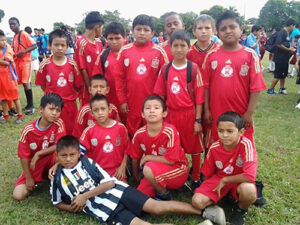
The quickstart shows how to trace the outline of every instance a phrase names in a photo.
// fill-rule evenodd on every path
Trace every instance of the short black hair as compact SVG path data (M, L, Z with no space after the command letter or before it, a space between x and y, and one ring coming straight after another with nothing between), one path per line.
M10 21L14 20L20 25L19 19L15 17L12 17L8 20Z
M107 86L108 86L108 84L107 80L104 76L100 74L98 74L94 75L90 80L90 84L89 82L90 86L92 85L92 81L98 80L102 80L105 81Z
M63 100L58 94L54 93L47 93L49 94L45 94L41 99L40 103L40 107L45 108L48 104L52 104L62 109L64 104L64 101Z
M296 25L297 23L294 19L290 18L285 22L285 24L287 27L291 25Z
M0 36L4 36L5 38L5 34L4 31L0 29Z
M190 45L190 38L188 33L184 30L176 30L178 31L174 31L171 36L170 40L170 44L172 47L172 43L176 40L181 40L186 42L189 47Z
M95 96L91 98L90 103L90 107L92 110L92 104L96 101L104 101L106 102L108 107L110 107L110 104L108 98L104 95L100 94L96 94Z
M66 32L61 29L56 29L52 31L49 35L49 45L51 45L53 41L54 38L62 38L66 39L67 46L68 44L68 38Z
M56 145L56 151L58 152L65 148L72 147L78 150L79 152L79 140L75 137L71 135L66 135L62 137L58 140L58 141Z
M226 112L220 115L217 121L217 125L221 122L230 122L234 123L236 127L237 127L239 131L240 130L244 127L244 122L242 117L238 113L231 111L227 111L229 112Z
M152 17L144 14L139 14L141 15L136 16L133 21L132 26L132 30L134 30L134 28L138 25L143 25L148 26L150 27L152 31L156 28L154 28L154 23Z
M167 18L174 16L177 16L183 24L183 20L180 14L172 11L167 13L164 15L164 26L166 23Z
M85 19L85 25L86 29L90 30L94 28L95 25L100 25L101 27L104 23L104 20L98 11L92 11L88 13Z
M44 28L39 29L44 32L45 31Z
M165 101L158 95L156 95L154 94L149 96L144 100L142 108L142 112L144 112L144 108L147 101L156 100L160 102L163 109L163 113L164 112L168 109L167 108Z
M117 22L112 22L108 24L105 29L104 34L104 36L106 39L109 34L114 34L118 35L119 33L124 39L125 37L125 30L122 24Z
M214 18L209 15L205 14L201 14L195 21L193 26L193 30L195 30L197 26L198 23L201 22L209 22L214 30L215 28L215 22Z
M80 35L82 35L83 32L81 30L77 30L77 34Z
M251 29L251 32L256 32L262 29L262 27L258 25L253 25Z
M32 28L28 26L27 26L23 29L29 34L33 33L32 32Z
M242 24L237 14L231 11L227 10L227 11L223 13L217 21L216 25L216 29L219 30L221 22L225 20L230 19L234 20L235 22L239 24L240 27L242 27Z

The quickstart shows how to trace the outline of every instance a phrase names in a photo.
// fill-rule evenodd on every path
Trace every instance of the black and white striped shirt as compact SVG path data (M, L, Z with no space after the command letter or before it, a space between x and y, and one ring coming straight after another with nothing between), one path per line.
M96 163L96 168L98 171L100 178L100 183L107 182L113 180L115 183L115 187L108 190L104 193L94 197L87 200L86 205L83 211L88 214L96 218L102 222L106 221L117 206L122 195L124 191L128 185L122 182L111 176L106 172ZM76 196L84 193L93 189L98 185L91 177L82 165L81 160L74 168L70 169L63 168L61 175L61 185L65 193L68 197L72 199ZM53 179L51 183L51 190L50 188L51 199L54 205L58 204L63 202L63 197L54 179ZM90 159L89 159L90 163L94 162Z

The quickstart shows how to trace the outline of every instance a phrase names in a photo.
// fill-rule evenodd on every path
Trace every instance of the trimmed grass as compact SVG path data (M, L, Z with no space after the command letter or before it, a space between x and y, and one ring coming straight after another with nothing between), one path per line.
M291 79L287 78L287 90L289 94L286 96L279 95L269 96L265 92L261 93L260 98L254 118L255 122L255 140L259 158L258 179L263 181L265 186L264 191L264 195L267 200L267 205L265 209L261 209L254 207L250 208L245 224L248 225L263 225L270 224L274 225L293 224L300 224L300 200L299 196L300 190L300 158L299 154L300 146L300 111L295 108L296 102L300 97L297 93L300 88L295 85L295 78ZM15 125L13 117L7 125L0 125L0 156L1 160L0 169L0 224L6 225L31 224L37 225L52 224L86 224L88 225L99 224L98 221L83 214L76 215L59 211L52 206L49 194L49 183L45 182L27 199L22 202L17 202L12 199L12 193L15 181L21 172L21 168L17 154L17 148L21 130L25 124L40 116L37 111L34 116L25 116L25 123L21 125ZM150 222L170 222L176 224L192 225L197 224L202 220L196 216L169 215L167 216L155 217L149 215L143 218ZM186 192L175 196L175 199L190 202L192 196ZM34 86L35 105L38 106L42 91L38 88ZM272 74L265 72L264 77L268 87L272 79ZM24 105L25 102L23 88L20 87L21 101ZM266 67L268 63L266 55L263 63Z

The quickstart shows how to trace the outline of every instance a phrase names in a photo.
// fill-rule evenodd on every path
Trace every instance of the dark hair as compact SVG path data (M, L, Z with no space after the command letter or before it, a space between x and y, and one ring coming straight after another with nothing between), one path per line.
M106 39L109 34L114 34L118 35L119 33L124 39L125 37L125 32L124 28L122 24L117 22L112 22L108 24L105 29L104 36Z
M149 26L153 32L154 28L154 24L152 19L153 18L149 16L144 14L139 14L141 15L136 16L133 21L132 26L132 30L138 25L142 25Z
M251 29L252 34L254 32L256 32L262 29L262 27L258 25L253 25Z
M291 25L296 25L297 23L294 19L290 18L285 22L285 24L287 27Z
M72 147L78 150L79 152L79 140L75 137L71 135L67 135L62 137L58 140L58 141L56 145L56 151L58 152L65 148Z
M52 31L49 35L49 45L51 45L54 38L62 38L66 39L67 46L68 44L68 38L66 32L60 29L56 29Z
M300 36L300 35L296 35L294 38L297 40L299 40Z
M14 20L20 25L19 19L15 17L12 17L8 20L10 21Z
M94 28L95 25L99 25L101 26L104 24L104 20L98 11L93 11L89 13L88 13L85 19L85 25L86 29L90 30Z
M147 101L156 100L160 102L163 109L163 113L164 112L168 109L167 108L165 101L158 95L156 95L154 94L149 96L144 100L142 108L142 112L144 112L144 108Z
M34 31L39 31L39 29L38 28L34 28Z
M45 31L44 28L39 29L44 32Z
M164 15L164 26L166 24L166 20L170 17L175 16L177 16L182 23L183 23L182 17L180 16L181 15L175 12L172 11L167 13Z
M82 31L78 30L77 29L77 34L82 35Z
M244 123L243 119L238 113L231 111L227 111L229 112L226 112L220 115L217 121L217 125L221 122L230 122L234 123L236 127L237 127L239 131L240 130L244 127L243 123Z
M216 25L216 29L219 30L220 25L222 21L229 19L231 19L235 21L235 22L239 24L240 27L242 27L242 24L237 14L231 11L227 10L227 11L223 13L219 19L217 21Z
M300 27L300 23L297 23L295 27L299 29Z
M45 108L48 104L52 104L62 109L64 104L64 102L62 98L57 94L53 93L47 93L49 94L45 94L41 99L40 103L40 107Z
M174 31L171 36L170 40L170 44L172 47L172 43L176 40L181 40L186 42L189 47L190 45L190 38L188 33L183 30L176 30L178 31Z
M32 28L28 26L27 26L23 29L29 34L33 33L32 32Z
M90 107L92 110L92 104L96 101L104 101L106 102L108 107L110 107L110 104L108 98L104 95L100 94L96 94L95 96L91 98L90 103Z
M206 21L210 22L211 25L214 30L215 28L215 22L214 18L209 15L205 14L201 14L195 21L193 26L193 30L195 30L197 26L198 23L201 22L206 22Z
M0 29L0 36L4 36L5 38L5 34L4 31Z
M102 80L105 81L107 86L108 86L108 84L107 80L104 76L100 74L98 74L94 75L90 80L90 84L89 82L90 86L92 85L92 81L98 80Z

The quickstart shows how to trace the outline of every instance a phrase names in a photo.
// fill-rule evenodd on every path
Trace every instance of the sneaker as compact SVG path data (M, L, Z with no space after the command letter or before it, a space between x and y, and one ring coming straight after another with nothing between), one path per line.
M25 114L28 115L33 115L35 111L35 108L31 107L33 108L28 108L25 110Z
M214 206L210 206L204 209L202 216L203 218L211 220L211 221L220 225L226 225L226 220L224 210L220 207L216 205L212 205Z
M277 93L273 90L275 89L268 89L267 92L267 94L273 95Z
M296 106L295 108L298 109L300 109L300 101Z
M247 210L241 209L238 205L238 203L234 206L233 211L233 212L229 220L229 224L232 225L243 225L244 223L244 217L246 216L247 212Z
M263 185L262 181L256 181L257 195L257 199L254 203L255 206L259 207L264 208L266 204L266 201L264 197L263 198L263 193L262 193L264 185Z
M18 124L22 124L23 123L23 119L19 118L18 117L15 123Z
M6 124L7 123L7 119L6 121L2 115L0 118L0 124Z
M197 225L213 225L213 224L210 220L206 220L202 222Z
M10 109L8 113L9 113L10 116L17 117L18 113L12 108L13 109Z
M196 180L198 181L192 181L191 186L191 187L193 191L197 188L200 187L201 183L202 185L202 181L200 180Z
M171 196L172 198L171 193L168 189L165 193L159 194L161 193L156 193L156 198L161 199L159 200L167 201L171 200Z
M278 92L278 94L287 95L287 92L285 88L280 88Z

